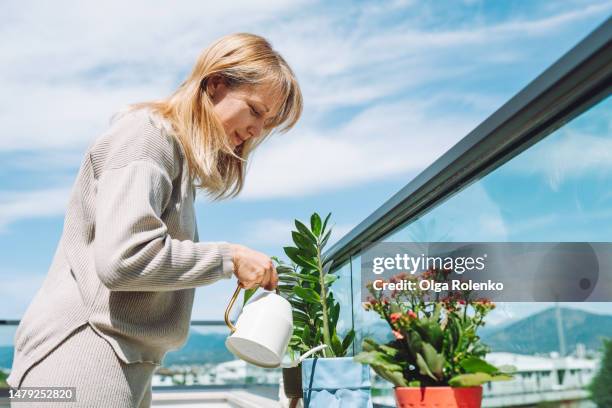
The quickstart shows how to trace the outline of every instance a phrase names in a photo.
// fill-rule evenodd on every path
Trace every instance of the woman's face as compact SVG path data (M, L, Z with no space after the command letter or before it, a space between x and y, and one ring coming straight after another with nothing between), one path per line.
M278 102L277 95L266 86L243 86L236 88L229 88L221 78L212 78L208 85L208 91L213 103L213 109L223 126L231 144L236 147L251 138L255 138L261 135L263 130L276 113Z

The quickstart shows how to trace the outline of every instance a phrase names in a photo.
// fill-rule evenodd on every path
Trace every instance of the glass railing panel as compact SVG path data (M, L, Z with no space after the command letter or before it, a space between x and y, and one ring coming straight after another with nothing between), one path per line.
M339 278L332 284L331 289L335 299L340 305L340 314L336 330L341 339L353 328L353 321L352 304L353 304L351 283L351 266L349 261L337 268L331 272ZM353 350L351 348L348 353L352 355Z
M263 369L239 360L225 348L225 340L230 333L225 325L212 326L206 325L192 325L188 340L181 349L167 353L161 366L156 372L152 383L154 387L179 386L217 387L236 386L241 388L256 385L267 385L278 386L280 377L280 369Z
M383 241L397 242L612 242L612 98L608 97L508 162L438 205L427 213L397 230ZM480 334L492 350L488 358L498 364L513 364L520 370L514 381L485 384L483 406L510 406L520 399L532 399L536 404L545 400L566 399L579 402L577 406L589 406L587 388L599 366L603 338L612 338L612 303L500 303L495 311L489 315L489 323ZM360 329L360 340L366 335L380 340L389 330L376 314L354 307L354 322ZM391 402L389 385L375 379L375 394L380 395L379 402ZM353 258L353 286L358 293L361 287L360 256ZM559 356L561 337L566 345L566 358Z
M506 242L563 241L595 241L608 242L612 240L612 127L612 98L608 97L574 120L488 175L461 191L420 218L399 229L385 241L410 241L423 242L444 241L467 242L492 241Z

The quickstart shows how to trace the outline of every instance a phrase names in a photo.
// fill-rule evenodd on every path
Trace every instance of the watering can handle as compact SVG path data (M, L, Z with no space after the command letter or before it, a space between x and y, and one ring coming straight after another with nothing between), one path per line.
M231 299L225 311L225 317L224 315L226 325L230 330L232 334L236 331L236 328L230 319L230 312L236 301L239 295L242 288L242 287L239 282L237 286L237 287L233 294ZM275 294L279 294L279 291L278 286L275 290Z

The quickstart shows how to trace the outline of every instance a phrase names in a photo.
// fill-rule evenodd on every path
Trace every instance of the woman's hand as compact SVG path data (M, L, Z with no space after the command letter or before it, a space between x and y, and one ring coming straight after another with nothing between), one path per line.
M276 288L278 284L278 275L271 259L263 253L253 250L245 246L237 244L230 244L234 266L234 273L242 287L248 289L260 286L268 290L272 290Z

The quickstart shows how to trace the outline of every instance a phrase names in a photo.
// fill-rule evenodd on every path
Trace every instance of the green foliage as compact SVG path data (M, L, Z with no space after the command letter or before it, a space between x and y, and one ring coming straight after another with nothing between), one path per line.
M1 370L0 371L0 389L5 388L9 388L9 386L6 380L8 377L8 375Z
M444 298L430 299L427 293L418 290L410 291L394 291L387 297L369 283L368 288L371 296L364 305L365 309L377 312L388 324L396 339L386 344L379 344L369 338L363 341L363 352L355 357L356 361L370 365L381 376L397 386L443 386L464 387L480 385L489 381L511 380L514 367L495 367L485 361L484 357L488 349L481 341L476 332L479 327L484 325L484 317L495 306L486 299L470 300L469 293L461 292L450 293ZM413 280L417 289L419 279L434 280L440 282L447 279L451 271L431 269L418 276L403 274L394 277L389 281Z
M353 330L349 331L342 340L336 330L340 312L340 305L335 299L330 289L331 285L337 280L337 276L330 273L331 261L323 257L323 250L329 239L332 229L327 227L331 213L322 220L318 213L314 213L310 218L310 227L299 220L295 220L295 229L291 234L294 246L285 247L284 252L292 262L291 266L285 264L274 256L280 283L279 288L281 294L291 303L293 310L294 331L289 345L289 352L293 358L321 344L325 343L329 347L321 351L324 357L341 357L346 355L353 342L355 334Z
M604 354L602 359L600 368L589 387L591 398L597 405L599 407L612 407L612 387L609 386L612 384L612 339L608 339L604 341Z
M559 403L556 401L540 401L536 406L536 408L557 408L559 407Z
M257 288L250 288L252 289L248 289L244 290L243 307L255 293L257 290Z

